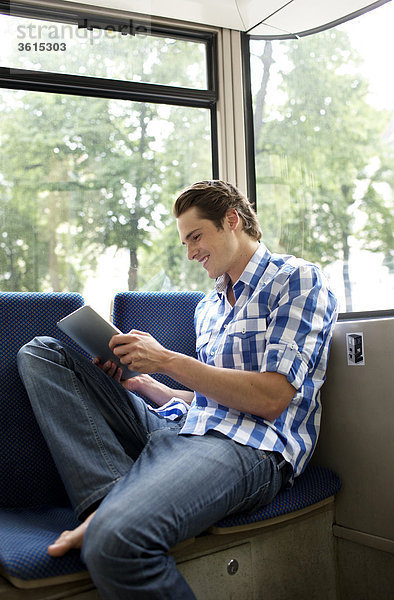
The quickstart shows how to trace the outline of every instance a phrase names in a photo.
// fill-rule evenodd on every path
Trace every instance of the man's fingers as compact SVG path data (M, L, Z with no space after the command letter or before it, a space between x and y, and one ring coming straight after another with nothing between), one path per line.
M108 376L115 379L116 381L120 382L122 374L121 368L117 366L117 364L111 361L106 361L103 365L97 357L93 359L94 364L100 368Z

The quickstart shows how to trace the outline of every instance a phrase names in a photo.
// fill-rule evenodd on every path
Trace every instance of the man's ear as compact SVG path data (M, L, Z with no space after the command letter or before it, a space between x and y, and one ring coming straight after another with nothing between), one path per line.
M230 229L230 230L235 231L237 228L240 222L240 218L236 209L232 208L231 208L226 211L225 219Z

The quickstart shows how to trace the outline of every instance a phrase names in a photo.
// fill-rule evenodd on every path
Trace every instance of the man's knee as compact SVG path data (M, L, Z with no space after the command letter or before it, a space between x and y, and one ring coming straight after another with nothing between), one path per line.
M82 558L86 564L90 573L94 576L106 577L106 573L108 569L113 571L117 563L121 563L124 559L128 559L128 568L130 568L133 559L138 557L139 552L135 546L134 540L129 538L126 532L123 532L121 520L110 516L97 514L90 523L85 534L82 551ZM112 575L109 571L108 575Z
M54 338L47 336L37 336L28 342L20 348L17 354L17 361L18 367L20 367L27 363L29 363L37 357L41 355L43 349L47 348L57 342Z

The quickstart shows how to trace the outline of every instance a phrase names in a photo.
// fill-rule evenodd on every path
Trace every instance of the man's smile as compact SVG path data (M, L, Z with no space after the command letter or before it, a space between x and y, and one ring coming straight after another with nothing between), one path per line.
M210 256L211 255L206 255L199 259L198 258L198 262L203 265L204 268L206 268L207 261L209 260Z

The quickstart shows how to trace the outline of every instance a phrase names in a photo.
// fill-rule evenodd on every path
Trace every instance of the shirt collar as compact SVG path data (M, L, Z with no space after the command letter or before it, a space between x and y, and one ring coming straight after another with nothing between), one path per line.
M240 282L250 286L251 288L255 288L257 284L264 272L271 258L271 254L263 243L260 243L256 251L251 258L238 280L233 287L234 287ZM220 295L226 292L227 286L229 281L229 277L227 273L216 278L215 291Z

